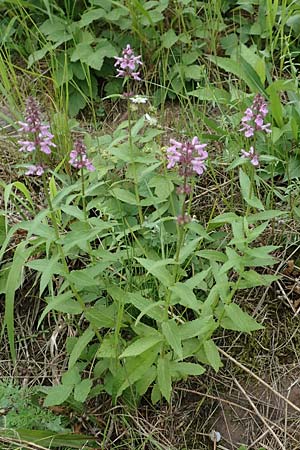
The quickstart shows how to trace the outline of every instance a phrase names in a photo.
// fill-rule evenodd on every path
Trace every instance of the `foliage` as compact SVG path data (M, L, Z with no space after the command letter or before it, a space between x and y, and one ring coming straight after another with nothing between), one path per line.
M1 415L1 428L31 429L50 430L56 432L62 432L66 431L67 425L67 421L63 417L54 415L50 410L42 407L39 403L37 393L27 388L21 388L5 382L0 383L0 408L2 412Z
M196 219L182 223L176 217L189 217L190 211L185 209L186 202L191 205L193 189L187 191L190 195L182 194L182 174L166 169L166 150L162 150L158 144L162 131L146 123L145 116L133 118L134 111L128 99L129 120L121 124L112 135L86 139L88 146L95 151L94 163L96 171L85 175L82 168L78 181L66 174L59 176L54 171L49 179L43 172L48 207L36 214L32 220L24 220L9 232L0 252L3 255L13 233L20 229L28 235L16 248L11 266L2 273L6 280L6 309L5 320L12 352L15 357L13 317L14 296L22 282L21 269L37 271L39 278L39 295L46 305L38 323L51 311L71 315L75 321L82 315L85 324L77 337L69 338L67 342L69 357L68 371L62 376L62 384L48 389L45 402L47 406L62 403L71 397L78 402L83 402L105 390L115 400L123 393L137 399L151 387L151 399L154 404L162 397L170 402L173 382L191 375L202 375L205 370L203 364L212 366L216 372L222 365L213 334L220 328L250 333L262 328L252 317L242 310L234 300L238 290L270 285L277 277L261 273L259 269L274 264L276 260L269 254L278 248L274 246L257 246L257 241L268 225L268 221L283 213L266 209L256 194L255 183L243 169L239 168L241 191L247 215L230 212L211 217L205 227ZM6 196L13 190L7 185ZM92 376L85 378L87 369Z

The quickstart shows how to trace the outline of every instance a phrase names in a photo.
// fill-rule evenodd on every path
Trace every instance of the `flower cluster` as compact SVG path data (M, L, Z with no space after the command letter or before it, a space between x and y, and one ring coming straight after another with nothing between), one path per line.
M268 112L267 104L264 98L261 94L257 94L255 97L253 102L250 108L247 108L241 121L242 123L242 127L240 131L244 132L244 136L248 138L254 136L255 131L263 131L267 133L271 133L270 123L264 124L264 119Z
M116 71L118 72L117 77L127 77L132 78L135 80L141 80L139 71L137 66L142 65L141 55L135 56L131 47L128 43L126 47L122 52L122 57L115 57L116 61L114 65L116 67L121 67Z
M261 131L267 133L271 133L270 123L264 123L264 119L268 113L268 109L267 104L264 98L261 94L257 94L254 99L252 104L250 108L247 108L241 121L242 128L241 126L240 132L241 130L247 138L253 137L256 132ZM249 150L250 151L241 150L243 158L248 158L253 166L258 167L259 165L259 157L252 145Z
M27 139L23 140L19 140L18 143L21 147L20 147L19 151L32 152L38 150L46 154L51 154L51 147L56 147L52 140L54 137L49 130L51 125L42 123L41 112L39 106L37 102L33 97L29 97L26 102L26 111L25 122L18 122L21 126L20 131L26 135Z
M208 153L204 149L208 144L200 144L198 137L194 137L191 142L187 142L181 143L173 139L170 140L170 144L172 144L167 150L167 156L168 162L167 169L173 168L177 164L179 167L179 175L186 177L190 177L195 171L198 175L202 175L206 168L204 161L208 158Z
M28 169L26 173L25 171L25 175L32 176L41 176L44 172L44 167L40 164L36 165L31 165Z
M248 158L253 166L257 167L259 166L259 162L258 155L256 154L253 146L251 146L249 152L248 152L243 149L241 150L243 159L244 158Z
M208 144L200 144L198 137L195 136L191 141L183 142L179 142L173 139L170 140L171 146L166 150L168 163L167 166L168 169L178 166L179 175L183 177L183 185L177 187L177 193L182 194L186 196L191 194L192 188L188 181L189 178L195 173L199 175L202 175L206 169L205 162L209 154L204 149ZM183 202L181 214L177 216L177 222L180 227L190 222L191 218L185 211L185 199Z
M86 168L86 169L90 171L94 171L96 169L95 168L91 162L87 157L87 151L86 147L82 141L81 139L77 139L75 143L74 149L70 152L70 158L69 163L74 167L78 169Z

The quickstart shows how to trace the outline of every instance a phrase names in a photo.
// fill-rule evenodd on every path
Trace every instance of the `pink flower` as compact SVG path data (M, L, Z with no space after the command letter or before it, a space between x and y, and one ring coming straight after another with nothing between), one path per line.
M19 151L23 151L30 152L34 151L36 148L35 143L31 141L26 141L20 140L19 139L18 144L22 146L19 149Z
M49 130L50 126L49 124L42 124L41 117L41 112L39 106L37 102L33 97L29 97L26 102L26 122L18 122L21 126L20 131L26 134L27 140L19 140L18 142L21 146L20 151L24 151L31 152L38 149L44 153L48 154L52 153L50 147L57 147L52 141L54 137Z
M256 154L253 146L251 146L248 152L243 149L241 151L243 159L244 158L248 158L253 166L258 167L259 165L259 159L257 154Z
M268 113L268 109L267 104L264 98L261 94L257 94L254 99L252 104L250 108L247 108L241 121L242 126L239 131L243 131L246 138L252 137L256 131L263 131L267 133L271 133L270 123L264 124L264 119Z
M191 176L195 172L199 175L203 174L206 169L204 162L208 158L208 153L204 149L208 144L200 144L198 137L194 137L191 142L186 142L182 143L177 141L173 139L170 139L170 144L172 144L167 150L167 155L168 163L167 168L169 169L175 167L177 164L179 167L179 174L183 176Z
M126 48L122 52L122 57L115 57L116 61L114 65L116 67L120 66L120 69L117 69L117 77L127 77L132 78L135 80L140 81L141 79L139 76L138 66L143 64L141 60L141 55L135 57L134 53L129 44L127 44Z
M85 168L89 171L95 171L95 168L92 163L87 157L86 151L87 151L86 147L82 141L81 139L77 139L75 143L74 149L70 152L70 158L69 163L74 167L78 169Z
M28 168L27 172L25 172L25 175L32 176L40 176L44 173L44 169L43 166L39 165L33 165Z

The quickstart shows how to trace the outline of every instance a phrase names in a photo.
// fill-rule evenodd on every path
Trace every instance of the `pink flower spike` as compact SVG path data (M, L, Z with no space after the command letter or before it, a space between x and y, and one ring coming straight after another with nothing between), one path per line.
M208 153L202 149L208 144L200 144L198 137L193 137L192 141L184 142L179 142L173 139L170 139L170 144L173 144L166 150L168 162L167 167L169 170L177 165L179 166L179 175L184 176L184 178L191 176L195 171L198 175L202 175L206 168L204 162L208 157Z
M138 70L138 66L143 64L141 60L141 55L135 57L134 53L129 44L123 49L121 57L115 57L116 63L115 61L114 67L119 67L117 70L117 77L128 77L138 81L142 80L141 79Z
M32 176L40 176L44 173L44 169L43 166L39 165L33 165L28 168L27 172L25 172L25 175Z

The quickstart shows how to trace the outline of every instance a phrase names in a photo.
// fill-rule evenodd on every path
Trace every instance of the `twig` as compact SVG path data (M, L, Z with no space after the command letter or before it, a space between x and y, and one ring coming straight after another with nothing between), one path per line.
M300 412L300 408L293 403L287 398L285 397L273 388L267 383L245 366L239 362L234 358L225 352L223 349L219 348L220 353L230 360L239 367L249 374L267 388L272 391L274 395L275 395L281 399L295 410L299 412Z
M250 404L257 415L267 428L274 438L279 445L282 450L286 450L286 449L276 434L273 430L269 425L265 419L260 413L255 405L244 389L236 379L237 378L233 378L233 380L240 390L244 395L247 399Z

